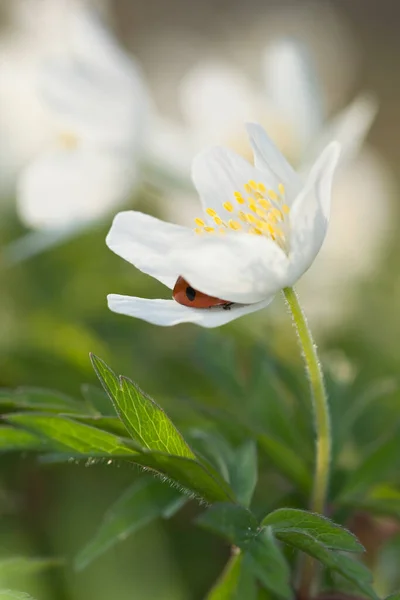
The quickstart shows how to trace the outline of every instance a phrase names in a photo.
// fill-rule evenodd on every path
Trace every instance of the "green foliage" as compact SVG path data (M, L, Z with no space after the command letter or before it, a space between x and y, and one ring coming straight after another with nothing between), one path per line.
M294 530L304 532L326 547L333 550L359 553L364 551L363 547L352 533L323 516L298 509L286 509L284 508L273 511L264 518L262 522L262 526L270 526L278 538L280 533L286 533Z
M259 448L274 468L283 475L307 496L311 489L311 468L312 454L310 446L310 432L307 427L306 410L299 394L299 381L290 369L279 363L259 345L243 351L240 356L231 341L213 333L214 337L201 335L197 356L204 370L214 384L213 394L220 391L227 403L223 408L208 408L214 424L217 420L221 432L234 425L244 438L251 438L258 443Z
M226 539L232 544L241 548L251 567L252 572L267 589L275 593L281 598L291 598L291 590L289 584L289 569L282 555L271 534L267 531L261 531L254 515L244 507L227 504L215 504L196 520L199 525L216 533Z
M290 597L290 589L288 585L290 577L289 570L277 545L274 538L315 558L327 568L336 572L355 586L357 590L376 600L376 594L371 586L372 576L368 569L342 552L362 552L363 548L354 535L339 525L320 515L297 509L279 509L267 515L259 525L253 514L246 508L229 504L215 504L196 520L199 524L223 537L234 545L240 547L252 566L252 571L265 588L283 597Z
M376 600L377 597L371 585L372 581L372 576L369 570L360 563L343 554L334 553L316 538L319 536L297 529L293 529L279 532L276 532L276 537L286 544L302 551L318 560L326 567L338 573L353 584L357 590L363 593L373 600Z
M206 464L197 457L162 409L129 380L123 377L119 379L102 360L92 356L92 361L97 374L118 413L135 443L135 447L141 447L135 460L138 464L149 467L167 476L196 495L209 502L225 500L234 500L234 494L228 485L210 465Z
M361 497L373 486L389 479L392 473L396 473L400 466L400 436L397 430L394 436L381 443L366 456L360 466L352 472L347 483L342 489L339 495L339 501L346 499Z
M243 548L258 535L259 531L258 522L252 513L242 506L223 503L217 503L199 516L196 522L203 527L217 533L226 539L231 543L241 548Z
M232 488L235 492L238 502L245 506L249 506L251 501L256 484L258 475L257 470L257 450L254 441L250 440L237 448L234 454L230 470L230 481Z
M177 490L162 482L153 479L143 478L133 484L106 513L95 535L90 541L79 553L75 560L75 567L79 570L83 569L99 556L119 542L125 539L153 520L159 517L169 518L181 507L186 500Z
M283 599L289 599L293 598L293 592L290 583L290 571L281 551L270 531L266 530L262 530L250 543L246 551L248 557L254 573L260 582L265 588Z
M103 457L133 457L137 452L120 438L106 431L80 423L68 417L49 415L38 413L20 413L10 415L6 418L10 423L27 429L52 442L54 451L72 451L77 455Z
M278 440L264 434L260 434L256 437L260 447L265 453L274 466L305 493L309 492L311 488L311 479L310 470L302 457L289 447Z
M129 379L117 376L102 360L92 356L92 363L106 393L92 386L83 386L84 402L41 390L26 388L13 393L5 390L0 394L0 401L8 424L0 426L0 451L25 450L34 451L52 460L85 459L129 462L153 471L173 483L145 477L126 490L105 515L93 537L75 558L75 566L80 571L114 546L157 518L170 518L187 499L183 492L213 505L196 519L197 524L219 535L233 547L234 554L206 600L234 600L258 598L257 585L282 600L292 598L292 574L281 548L282 544L303 552L317 560L330 572L338 574L364 596L376 600L370 571L343 552L361 553L364 549L352 533L327 518L298 508L280 508L271 512L260 522L249 509L257 482L258 473L257 446L260 450L260 457L282 475L304 495L311 490L311 473L307 455L297 451L290 428L284 428L282 409L275 407L269 414L278 427L275 433L260 423L240 422L236 415L228 423L236 428L235 434L223 437L228 417L223 409L210 410L206 417L207 429L191 428L185 438L164 411ZM339 489L334 508L358 507L380 514L400 515L400 495L396 486L383 483L396 467L398 459L398 439L391 437L360 459L360 468ZM227 386L232 391L234 387L232 380Z
M217 582L208 595L206 600L241 600L245 598L248 600L257 600L257 591L255 577L249 565L248 557L241 553L235 553L229 561L219 580Z
M115 409L132 437L141 447L191 459L195 459L195 455L186 443L181 435L162 409L151 399L147 396L132 382L124 377L118 379L102 360L92 355L92 361L95 371L114 405Z
M30 388L28 387L15 390L0 390L0 411L6 410L19 411L25 410L30 411L39 411L72 414L87 414L88 408L84 402L78 402L61 393L37 388Z
M7 426L0 426L0 452L31 450L38 450L45 446L42 440L32 433L28 431L17 429Z

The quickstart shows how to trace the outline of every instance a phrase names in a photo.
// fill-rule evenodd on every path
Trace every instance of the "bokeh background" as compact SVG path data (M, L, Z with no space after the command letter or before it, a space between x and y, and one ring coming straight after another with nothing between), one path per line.
M310 113L294 112L289 123L272 103L281 71L271 66L276 51L291 44L300 49L314 80L311 97L327 121L364 91L375 96L379 110L363 147L337 179L334 196L333 223L324 251L298 287L329 373L357 391L368 389L372 382L395 378L400 369L400 282L399 199L400 77L398 67L400 6L396 0L371 0L296 2L257 0L117 0L91 3L123 49L140 69L142 102L136 150L129 158L135 176L120 206L137 208L165 219L188 223L198 210L189 177L190 159L201 147L222 141L247 154L240 122L248 116L260 120L291 159L297 162L303 125ZM52 133L51 112L37 90L42 64L66 49L67 12L76 9L73 0L0 0L0 383L1 387L36 386L55 389L82 398L82 384L96 382L87 354L94 351L118 371L133 378L183 426L196 425L190 403L237 408L238 402L222 393L209 373L209 363L221 356L221 348L232 345L237 358L231 369L240 369L242 356L258 343L296 372L299 367L295 336L279 297L269 309L233 323L214 333L186 324L167 330L108 312L105 295L112 292L148 297L167 297L162 286L111 253L103 242L118 206L112 205L82 226L64 231L60 220L55 228L45 220L65 198L61 185L25 209L21 199L22 179L27 168L47 149ZM227 548L190 524L197 507L189 506L169 523L158 522L104 555L81 573L74 572L69 561L89 538L105 509L138 474L133 468L101 465L38 466L32 457L4 456L0 463L0 548L3 556L15 554L66 556L66 567L23 582L11 583L43 600L132 599L200 600L220 571L228 554ZM358 435L370 440L399 414L398 397L363 420ZM286 88L290 97L290 70Z

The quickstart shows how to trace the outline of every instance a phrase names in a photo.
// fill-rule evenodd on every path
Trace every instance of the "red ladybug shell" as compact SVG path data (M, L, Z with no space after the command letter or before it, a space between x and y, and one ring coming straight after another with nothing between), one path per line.
M190 285L181 275L177 280L173 290L173 299L180 304L186 306L196 308L210 308L216 306L221 306L227 309L233 303L221 299L209 296L194 289Z

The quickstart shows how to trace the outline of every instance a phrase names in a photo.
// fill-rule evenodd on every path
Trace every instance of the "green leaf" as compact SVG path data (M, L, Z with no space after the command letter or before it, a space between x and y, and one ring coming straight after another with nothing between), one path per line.
M134 440L138 442L142 447L151 450L156 450L172 455L195 459L196 457L179 432L165 413L154 401L147 396L129 379L122 377L118 380L114 374L104 362L92 354L91 359L96 372L111 399L118 414Z
M76 414L84 414L88 412L87 406L82 402L78 402L61 393L38 388L23 387L16 390L3 390L0 399L0 408L3 407L9 410L43 411L48 412Z
M225 439L215 432L196 428L197 429L190 429L186 434L189 439L191 446L201 457L206 459L216 468L218 472L226 481L230 481L230 470L234 455L233 450Z
M199 516L196 521L199 525L220 535L236 546L243 548L259 533L259 529L257 521L253 514L247 509L241 506L225 503L217 503Z
M95 412L99 414L107 417L115 415L115 411L111 402L108 396L104 391L104 390L90 384L83 384L81 387L81 391L83 396L88 404L92 407Z
M247 508L250 504L257 481L257 451L255 442L250 440L236 449L233 459L234 462L230 468L230 480L232 488L236 495L237 500Z
M260 447L274 464L278 470L282 472L287 478L298 486L302 492L308 494L312 485L312 480L309 468L302 458L296 452L273 437L261 434L256 437Z
M28 594L24 592L13 590L6 590L2 589L4 590L0 590L0 600L35 600L33 597Z
M229 500L234 501L234 494L228 485L210 465L203 464L196 456L162 409L127 378L122 377L118 379L111 369L100 359L92 354L91 359L95 370L106 391L110 397L118 414L135 442L140 445L139 452L135 458L135 462L154 469L170 477L184 487L209 502Z
M368 489L377 484L385 481L387 477L398 469L400 465L400 437L397 433L396 437L392 437L384 443L379 445L374 451L372 451L360 466L352 471L351 476L348 482L341 491L339 495L339 501L346 499L357 497L362 497Z
M275 540L271 530L266 529L260 532L249 545L246 550L246 554L249 558L254 573L264 587L280 597L286 599L292 598L293 594L290 584L290 571L284 557Z
M230 435L241 438L245 437L254 439L258 443L259 447L271 462L278 472L282 473L288 480L292 482L307 496L312 488L312 481L311 472L308 464L293 450L280 441L273 437L260 432L260 428L248 423L243 417L239 418L226 410L209 407L200 404L196 404L196 410L202 414L208 421L214 424L218 424L220 430L225 431L229 428Z
M364 548L353 534L341 526L318 514L298 509L282 508L272 512L265 517L262 522L262 526L271 526L276 535L280 532L293 530L302 531L306 533L322 544L327 548L340 551L355 552L363 552Z
M85 424L108 432L123 438L130 438L129 434L126 428L120 419L116 416L104 416L98 415L91 416L81 415L74 415L74 420Z
M265 587L283 598L290 598L292 594L289 584L289 569L283 557L270 532L260 530L257 521L250 511L243 507L224 503L220 503L213 506L197 518L197 523L201 526L218 534L236 546L241 548L250 562L252 570Z
M40 438L31 432L7 426L0 426L0 452L17 451L43 449L44 443Z
M123 458L142 466L152 469L168 477L196 496L205 500L210 503L218 501L234 501L234 493L224 481L218 475L198 461L184 457L170 455L160 452L137 448L131 440L125 440L111 433L66 417L33 413L7 415L7 421L25 428L53 442L53 447L47 450L64 453L71 458L71 454L84 457L108 457Z
M207 596L207 600L244 600L257 600L257 592L255 578L248 564L247 557L240 552L232 556L218 581Z
M157 480L145 478L137 481L128 489L106 513L94 537L81 551L75 559L75 568L79 570L83 569L95 559L107 550L134 533L147 524L158 517L170 517L188 500L180 494L177 490Z
M400 591L398 591L386 597L385 600L400 600Z
M7 415L7 420L12 423L25 428L41 436L44 436L55 443L54 450L72 450L80 454L87 456L134 456L137 452L118 437L108 432L75 421L67 417L48 415L37 413L22 413Z
M300 530L291 529L284 531L275 531L276 537L286 544L296 548L315 558L319 561L326 567L338 573L353 584L358 590L366 595L373 600L377 600L377 596L371 586L372 576L368 569L360 563L345 555L339 554L332 551L308 533Z
M234 494L228 485L219 477L218 473L211 470L198 461L184 457L169 455L159 452L154 452L144 451L143 453L139 453L133 458L134 462L143 466L148 467L170 478L184 488L199 498L211 503L216 502L226 501L235 502Z

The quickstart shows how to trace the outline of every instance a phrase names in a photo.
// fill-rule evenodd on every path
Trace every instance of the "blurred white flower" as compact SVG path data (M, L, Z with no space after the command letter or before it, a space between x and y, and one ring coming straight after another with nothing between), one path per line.
M64 33L67 8L65 0L15 0L8 5L7 25L3 25L0 38L0 197L14 198L16 178L20 169L40 151L50 139L52 127L50 118L37 96L37 80L38 64L50 53L54 53L65 45Z
M323 147L331 140L337 139L342 147L340 167L332 205L332 225L317 262L327 276L321 277L315 268L304 278L300 289L303 302L313 322L326 327L334 325L350 305L352 287L347 283L369 274L379 262L379 251L387 237L390 224L390 185L387 172L372 154L366 161L360 150L377 111L376 102L372 96L361 95L333 119L327 121L312 62L305 46L286 39L273 43L266 49L262 64L263 84L259 89L239 71L228 65L213 63L198 65L184 77L179 91L189 144L182 151L183 127L176 127L174 141L170 122L168 137L168 162L178 171L188 170L187 161L203 146L212 143L224 143L249 158L249 147L241 132L240 123L243 119L259 121L264 125L277 145L301 173L306 173ZM185 193L174 194L175 202L166 203L169 219L186 223L194 213L194 204ZM344 247L351 256L343 262ZM358 185L368 179L373 185ZM157 150L160 154L162 147L159 140ZM163 136L159 128L158 137ZM376 195L379 189L379 203Z
M107 245L116 253L144 272L156 278L173 290L173 300L155 300L112 294L108 296L109 308L115 312L140 318L151 323L166 326L190 321L206 327L215 327L267 306L279 290L293 285L312 264L321 247L328 227L332 179L339 155L339 145L333 141L317 159L304 183L258 124L248 124L247 129L254 156L254 166L232 151L222 147L215 147L198 155L194 161L192 170L193 180L202 200L203 216L195 219L196 229L192 229L171 224L135 211L120 212L115 218L107 239Z
M40 70L39 87L43 105L53 122L53 136L47 147L21 172L17 187L17 206L20 217L27 226L38 229L57 230L73 229L100 217L129 197L138 181L138 161L141 151L148 102L145 88L137 66L120 48L98 18L97 14L78 4L67 17L66 47L54 57L44 62Z

